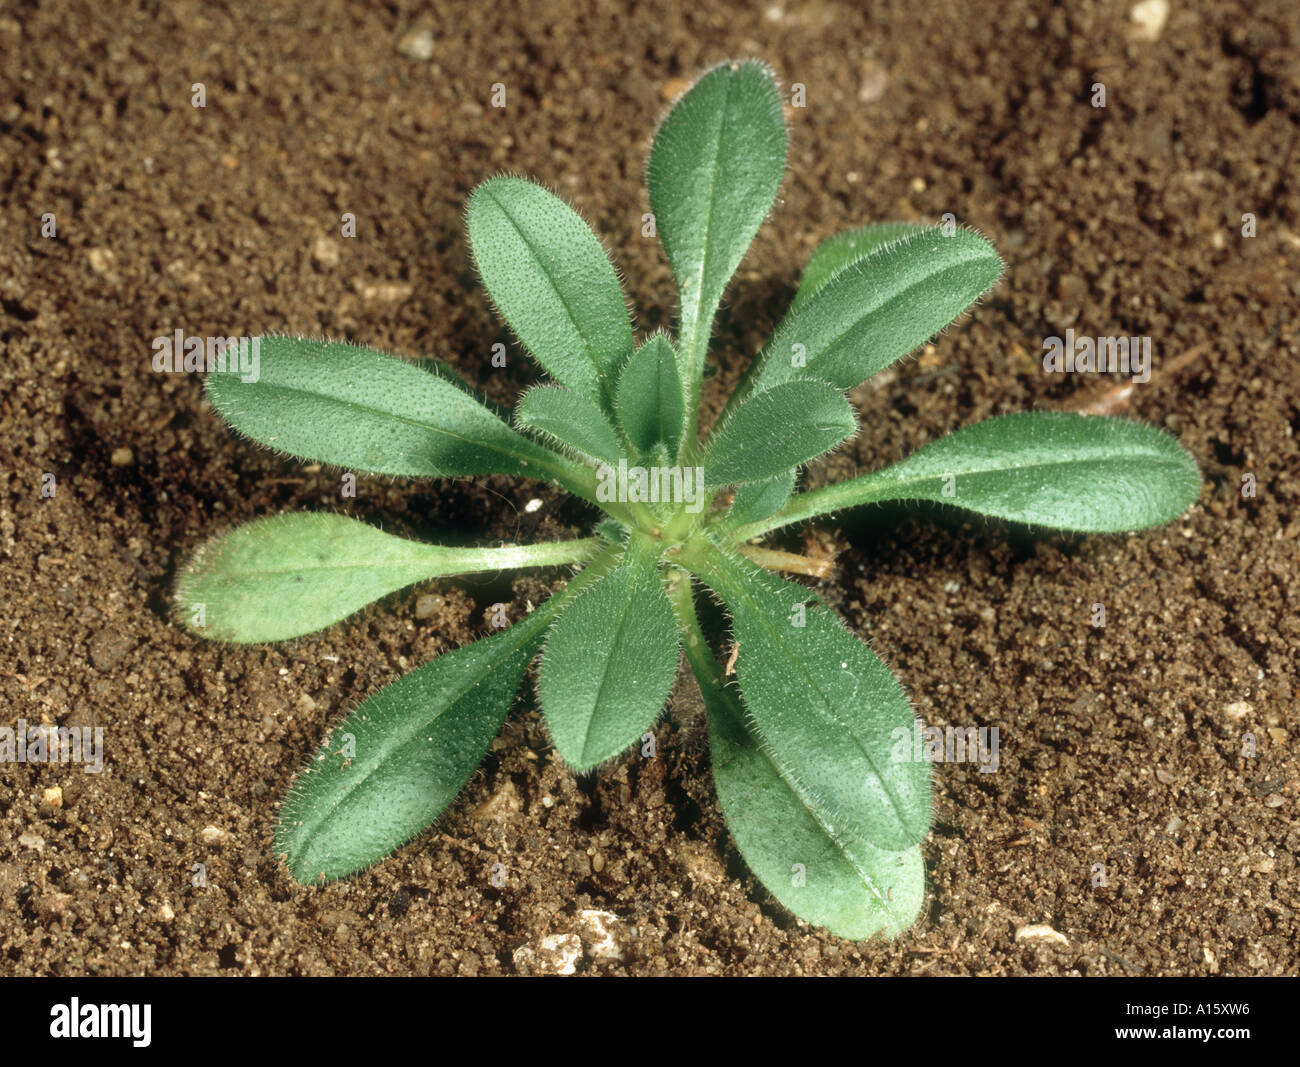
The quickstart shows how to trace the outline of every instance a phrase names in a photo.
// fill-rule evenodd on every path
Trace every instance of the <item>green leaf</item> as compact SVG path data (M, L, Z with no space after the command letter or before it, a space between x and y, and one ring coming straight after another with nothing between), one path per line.
M926 229L904 237L842 267L787 314L762 353L756 386L760 389L801 377L816 378L846 390L853 388L916 348L957 318L996 283L1003 267L997 253L987 241L971 231Z
M857 431L853 411L840 389L822 382L805 380L784 383L749 397L712 434L703 459L707 485L716 486L768 480L828 451Z
M539 647L551 613L540 609L499 634L443 654L371 696L332 732L308 769L298 779L285 801L276 835L275 853L285 855L293 877L304 884L346 876L379 860L429 825L464 787L482 759L510 709L525 669Z
M543 433L561 444L594 459L616 464L621 453L614 431L601 409L585 397L558 386L543 386L531 389L521 398L516 416L521 424Z
M635 542L619 568L575 600L559 617L547 642L539 670L538 695L556 748L568 764L581 773L619 754L650 728L663 709L677 669L678 653L675 622L657 568L656 553Z
M648 180L652 212L679 289L681 308L679 356L683 382L696 396L713 319L724 290L774 202L785 166L787 139L779 92L770 69L757 62L720 64L704 74L674 106L657 131L649 159Z
M664 336L657 335L650 338L632 357L622 373L618 387L618 402L619 416L631 442L642 454L650 452L657 443L663 442L672 454L676 453L683 429L684 395L673 346Z
M799 287L789 309L794 310L823 286L836 274L848 265L895 241L926 229L922 224L909 222L892 222L875 224L838 234L822 242L810 258L801 277Z
M633 351L633 332L618 277L597 237L572 207L537 184L518 178L498 177L481 184L470 197L467 208L468 237L483 281L502 316L541 365L559 382L612 412L616 373Z
M477 767L509 711L525 669L540 646L548 625L568 599L605 574L617 557L611 548L597 558L560 593L506 630L437 657L367 699L333 731L285 799L276 833L276 853L284 855L295 879L304 883L340 878L376 862L429 825L457 795Z
M831 823L845 839L860 839L889 852L901 851L923 839L930 825L929 764L895 759L895 730L904 729L910 738L915 722L898 681L868 647L844 629L835 614L803 588L777 578L751 565L699 547L681 554L682 561L716 591L730 609L737 648L736 672L744 702L764 751L806 808L830 814Z
M893 937L911 926L919 912L924 898L924 865L917 845L900 852L884 852L862 838L846 835L833 810L807 803L745 725L747 716L734 688L726 684L720 668L707 647L695 617L689 582L682 582L672 595L688 656L700 687L708 714L713 780L727 826L746 863L771 894L800 919L823 926L838 936L861 941L880 931Z
M260 338L260 366L257 381L244 382L235 366L208 375L207 392L214 407L235 430L284 453L356 471L405 476L452 477L496 473L546 477L560 459L519 435L489 409L444 377L367 348L342 343L274 336Z
M709 730L715 788L729 830L748 865L776 898L797 916L847 939L863 940L879 932L893 938L910 927L919 913L925 893L924 865L919 846L889 852L835 827L835 812L806 804L755 740L742 729L736 716L720 714L715 701L709 705Z
M596 540L502 548L456 548L424 544L399 538L347 517L328 513L294 513L256 520L208 543L194 555L177 580L176 601L186 624L209 639L240 643L280 641L323 629L393 591L433 577L580 562L596 553Z
M474 388L451 363L436 357L426 357L410 360L409 364L438 377L455 386L463 392L477 400L478 396Z
M1010 521L1096 534L1134 530L1173 521L1198 498L1202 481L1195 461L1173 437L1153 427L1120 419L1056 412L1031 412L1001 416L967 427L932 443L894 466L795 497L780 513L740 532L743 537L757 536L768 529L861 504L887 500L931 500Z
M725 521L728 529L763 519L774 513L786 503L793 492L797 478L797 471L793 468L764 481L748 483L738 487Z

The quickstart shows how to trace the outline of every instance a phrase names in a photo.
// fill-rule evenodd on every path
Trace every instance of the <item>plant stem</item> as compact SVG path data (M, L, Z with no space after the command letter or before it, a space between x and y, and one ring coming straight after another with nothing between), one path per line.
M532 567L546 567L582 563L592 560L608 544L602 538L593 537L578 540L525 545L506 545L488 548L471 548L460 550L433 545L427 547L440 550L440 569L436 575L464 574ZM445 570L451 560L461 565L454 571Z
M877 479L871 474L795 495L781 508L770 516L728 532L729 537L739 542L751 540L779 528L855 506L887 499L907 499L899 490L905 483L902 479L883 477ZM934 476L928 474L915 481L932 481ZM886 475L887 469L878 474Z
M817 578L827 578L833 571L833 563L828 560L816 560L802 555L750 545L743 543L735 547L737 551L759 565L769 570L802 574Z
M727 686L721 666L713 655L700 626L694 604L691 576L684 572L678 572L669 584L668 592L681 633L687 658L702 690L706 688L717 698L716 702L705 701L712 714L718 705L737 711L735 693ZM736 722L744 729L743 714L735 714Z

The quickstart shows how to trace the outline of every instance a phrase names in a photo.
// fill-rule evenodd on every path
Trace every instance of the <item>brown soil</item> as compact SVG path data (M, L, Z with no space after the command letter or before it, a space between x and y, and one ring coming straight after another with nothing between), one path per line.
M108 5L84 2L12 4L0 18L0 167L7 190L0 253L4 340L0 528L3 717L106 727L107 765L98 778L71 767L0 765L0 972L12 974L513 974L516 948L574 929L581 908L617 914L624 962L581 961L579 970L618 973L1295 974L1300 943L1295 685L1297 647L1297 305L1300 41L1294 4L1175 1L1158 41L1132 40L1126 2L967 4L727 4L553 5L524 16L513 5L242 2ZM763 341L818 240L867 220L954 215L992 237L1010 266L995 294L935 347L856 393L866 432L813 479L893 460L937 435L1001 411L1084 406L1112 383L1042 373L1041 338L1065 332L1152 336L1157 368L1202 345L1185 366L1135 390L1121 413L1169 427L1196 454L1207 480L1199 505L1169 528L1112 538L1040 537L943 512L879 512L822 525L840 568L820 590L894 667L928 722L999 726L1001 768L937 767L934 829L924 846L931 897L915 930L893 943L850 944L793 920L747 875L716 808L698 693L683 683L658 731L659 759L632 752L596 775L576 780L551 753L531 695L522 698L480 774L436 828L369 872L323 889L298 888L270 853L276 802L329 723L398 673L481 633L492 601L538 599L564 575L438 585L439 613L417 619L414 591L391 597L329 632L282 647L226 648L196 640L170 616L169 587L186 554L210 534L267 512L333 507L427 539L562 537L585 531L593 515L547 489L506 479L439 485L361 479L356 501L342 501L336 474L281 462L236 440L205 405L197 378L151 371L150 340L161 334L327 333L411 356L444 356L503 404L535 375L521 351L494 373L486 356L505 335L472 278L459 213L473 184L501 169L531 174L573 200L607 239L647 329L672 323L671 277L657 243L640 237L648 135L681 80L719 58L753 54L807 89L807 108L792 110L791 166L779 205L732 289L714 350L728 382ZM411 58L398 44L420 26L433 31L433 58ZM1023 924L1049 924L1069 942L1015 939ZM357 238L338 237L344 211L357 214ZM507 109L488 106L494 82L507 85ZM1089 106L1093 82L1106 84L1107 108ZM1105 629L1088 625L1095 602L1108 605ZM207 108L191 107L192 83L206 84ZM41 237L43 213L56 214L57 238ZM1243 213L1257 215L1257 237L1241 237Z

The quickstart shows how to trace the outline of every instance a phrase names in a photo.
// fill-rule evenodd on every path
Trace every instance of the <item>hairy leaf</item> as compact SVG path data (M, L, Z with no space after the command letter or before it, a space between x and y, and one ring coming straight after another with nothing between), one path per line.
M558 386L543 386L529 390L521 399L517 412L518 421L587 456L613 464L618 462L620 451L614 431L602 410L591 401L580 395Z
M918 845L900 852L884 852L860 837L849 836L836 822L834 811L806 803L745 724L748 717L735 689L726 683L721 669L708 648L695 616L689 582L682 582L672 594L685 646L707 708L714 783L728 829L750 869L776 898L801 919L825 927L838 936L861 941L880 931L892 937L909 927L920 910L924 894L924 869Z
M679 289L681 309L679 358L684 382L694 397L697 392L712 321L724 290L775 200L785 166L787 140L779 93L771 73L762 63L723 63L704 74L674 106L656 133L649 160L648 179L652 212Z
M493 412L443 376L367 348L342 343L276 336L260 338L260 372L256 381L243 381L236 366L214 371L207 379L207 393L214 407L235 430L284 453L357 471L406 476L455 477L493 473L547 477L560 459L519 435Z
M899 851L919 842L929 830L930 807L928 763L894 760L894 730L912 730L915 722L898 682L871 650L845 629L833 612L802 588L714 550L683 554L683 562L716 591L730 610L738 653L735 667L744 702L765 752L806 807L828 813L830 824L848 839L861 839L886 851Z
M771 479L828 451L857 431L853 411L840 389L822 382L806 380L784 383L750 397L713 432L703 459L706 483L712 486L748 483Z
M1096 533L1136 530L1174 520L1197 500L1202 482L1195 461L1173 437L1148 425L1120 419L1056 412L1028 412L995 417L943 437L891 467L795 497L780 513L755 525L767 529L860 504L886 500L927 500L945 503L1001 519L1065 530ZM757 536L764 529L745 528L743 536Z
M394 536L345 516L326 513L294 513L256 520L208 543L195 554L178 579L176 599L185 622L208 639L240 643L281 641L323 629L393 591L433 577L580 562L596 553L596 540L499 548L460 548L423 544Z
M371 696L331 733L308 769L298 779L284 804L276 836L276 854L284 854L293 877L305 884L342 877L374 863L428 826L459 793L482 759L510 709L526 666L538 650L551 613L540 609L499 634L447 652Z
M634 544L618 569L577 598L558 618L546 645L539 670L538 696L557 749L568 764L581 772L619 754L651 727L663 708L677 670L678 650L675 624L653 553Z
M927 228L921 224L910 222L891 222L874 224L835 235L822 242L810 258L801 277L799 287L789 309L794 310L822 287L836 274L848 265L903 237L917 233Z
M971 231L955 230L949 236L939 229L926 229L901 238L842 267L788 313L761 355L756 388L763 389L794 378L807 377L832 383L842 389L852 389L926 341L960 315L995 284L1003 267L990 243Z
M728 529L763 519L774 513L786 503L793 492L797 478L797 471L793 468L764 481L750 483L738 486L726 520Z
M471 196L466 210L469 239L480 274L499 311L528 350L557 381L612 412L616 373L633 351L633 334L618 277L599 240L573 208L537 184L518 178L498 177L481 184Z
M658 335L652 337L634 354L622 373L618 387L619 414L631 443L643 454L651 451L656 443L663 442L671 453L676 453L683 429L684 395L673 347L666 337Z

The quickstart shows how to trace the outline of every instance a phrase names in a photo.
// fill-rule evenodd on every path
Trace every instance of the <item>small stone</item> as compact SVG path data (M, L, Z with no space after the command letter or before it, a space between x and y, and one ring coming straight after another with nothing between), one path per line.
M670 102L675 100L680 96L685 93L691 84L688 80L679 78L674 78L666 81L661 88L661 97L666 102Z
M305 713L311 713L316 709L317 705L313 698L308 694L304 692L299 695L296 702L298 709Z
M134 461L134 454L132 449L128 447L120 447L112 451L110 458L111 465L118 467L123 467L131 465Z
M397 45L397 51L401 54L413 59L421 61L428 61L434 57L435 41L432 32L427 28L417 27L409 30L402 36Z
M622 950L614 934L614 930L619 926L620 920L611 912L592 909L585 909L578 912L578 932L587 957L594 960L610 960L621 961L623 957Z
M1014 935L1014 941L1036 941L1065 946L1069 945L1068 939L1063 935L1046 924L1032 924L1021 926L1016 929Z
M93 248L88 250L88 260L91 268L96 274L105 275L112 270L115 260L115 255L111 250L103 248Z
M416 616L420 619L428 619L433 617L441 606L443 601L441 597L427 594L418 597L416 601Z
M576 970L576 964L582 955L582 942L575 933L546 935L535 946L526 945L516 949L512 955L516 968L523 974L548 975L573 975Z
M1241 719L1253 712L1253 706L1246 702L1240 701L1228 705L1223 712L1229 717L1235 719Z
M158 908L158 917L160 921L167 922L171 922L175 917L175 913L169 903L165 902Z
M476 808L475 814L477 818L492 821L503 821L511 814L522 810L522 800L512 779L506 779L502 787Z
M602 853L596 852L591 859L591 865L593 872L598 873L604 872L605 864L605 860Z
M1276 865L1274 858L1266 855L1260 854L1252 858L1250 866L1255 873L1266 874L1270 874L1274 872Z
M61 787L57 786L47 788L43 790L43 800L45 804L52 808L57 810L63 808L63 793Z
M33 849L38 852L43 852L45 845L45 841L40 835L30 832L26 832L18 836L19 845Z
M869 59L863 64L862 75L858 95L858 101L865 104L875 102L882 98L886 90L889 79L887 70L877 60Z
M224 829L214 826L207 826L200 831L199 838L202 844L210 846L222 846L232 841L232 835Z
M328 268L336 266L340 260L340 252L337 243L328 237L320 236L313 243L311 255L313 260L317 265Z
M1171 836L1176 835L1185 825L1184 820L1177 816L1173 816L1168 822L1165 829L1166 834Z
M1159 38L1169 14L1168 0L1142 0L1131 8L1129 15L1131 23L1130 35L1134 40L1154 41Z
M413 286L402 283L370 283L358 282L356 287L363 300L369 303L392 304L399 304L411 296L413 292Z
M1284 798L1278 793L1272 793L1264 802L1267 807L1276 808L1283 806L1284 802Z

